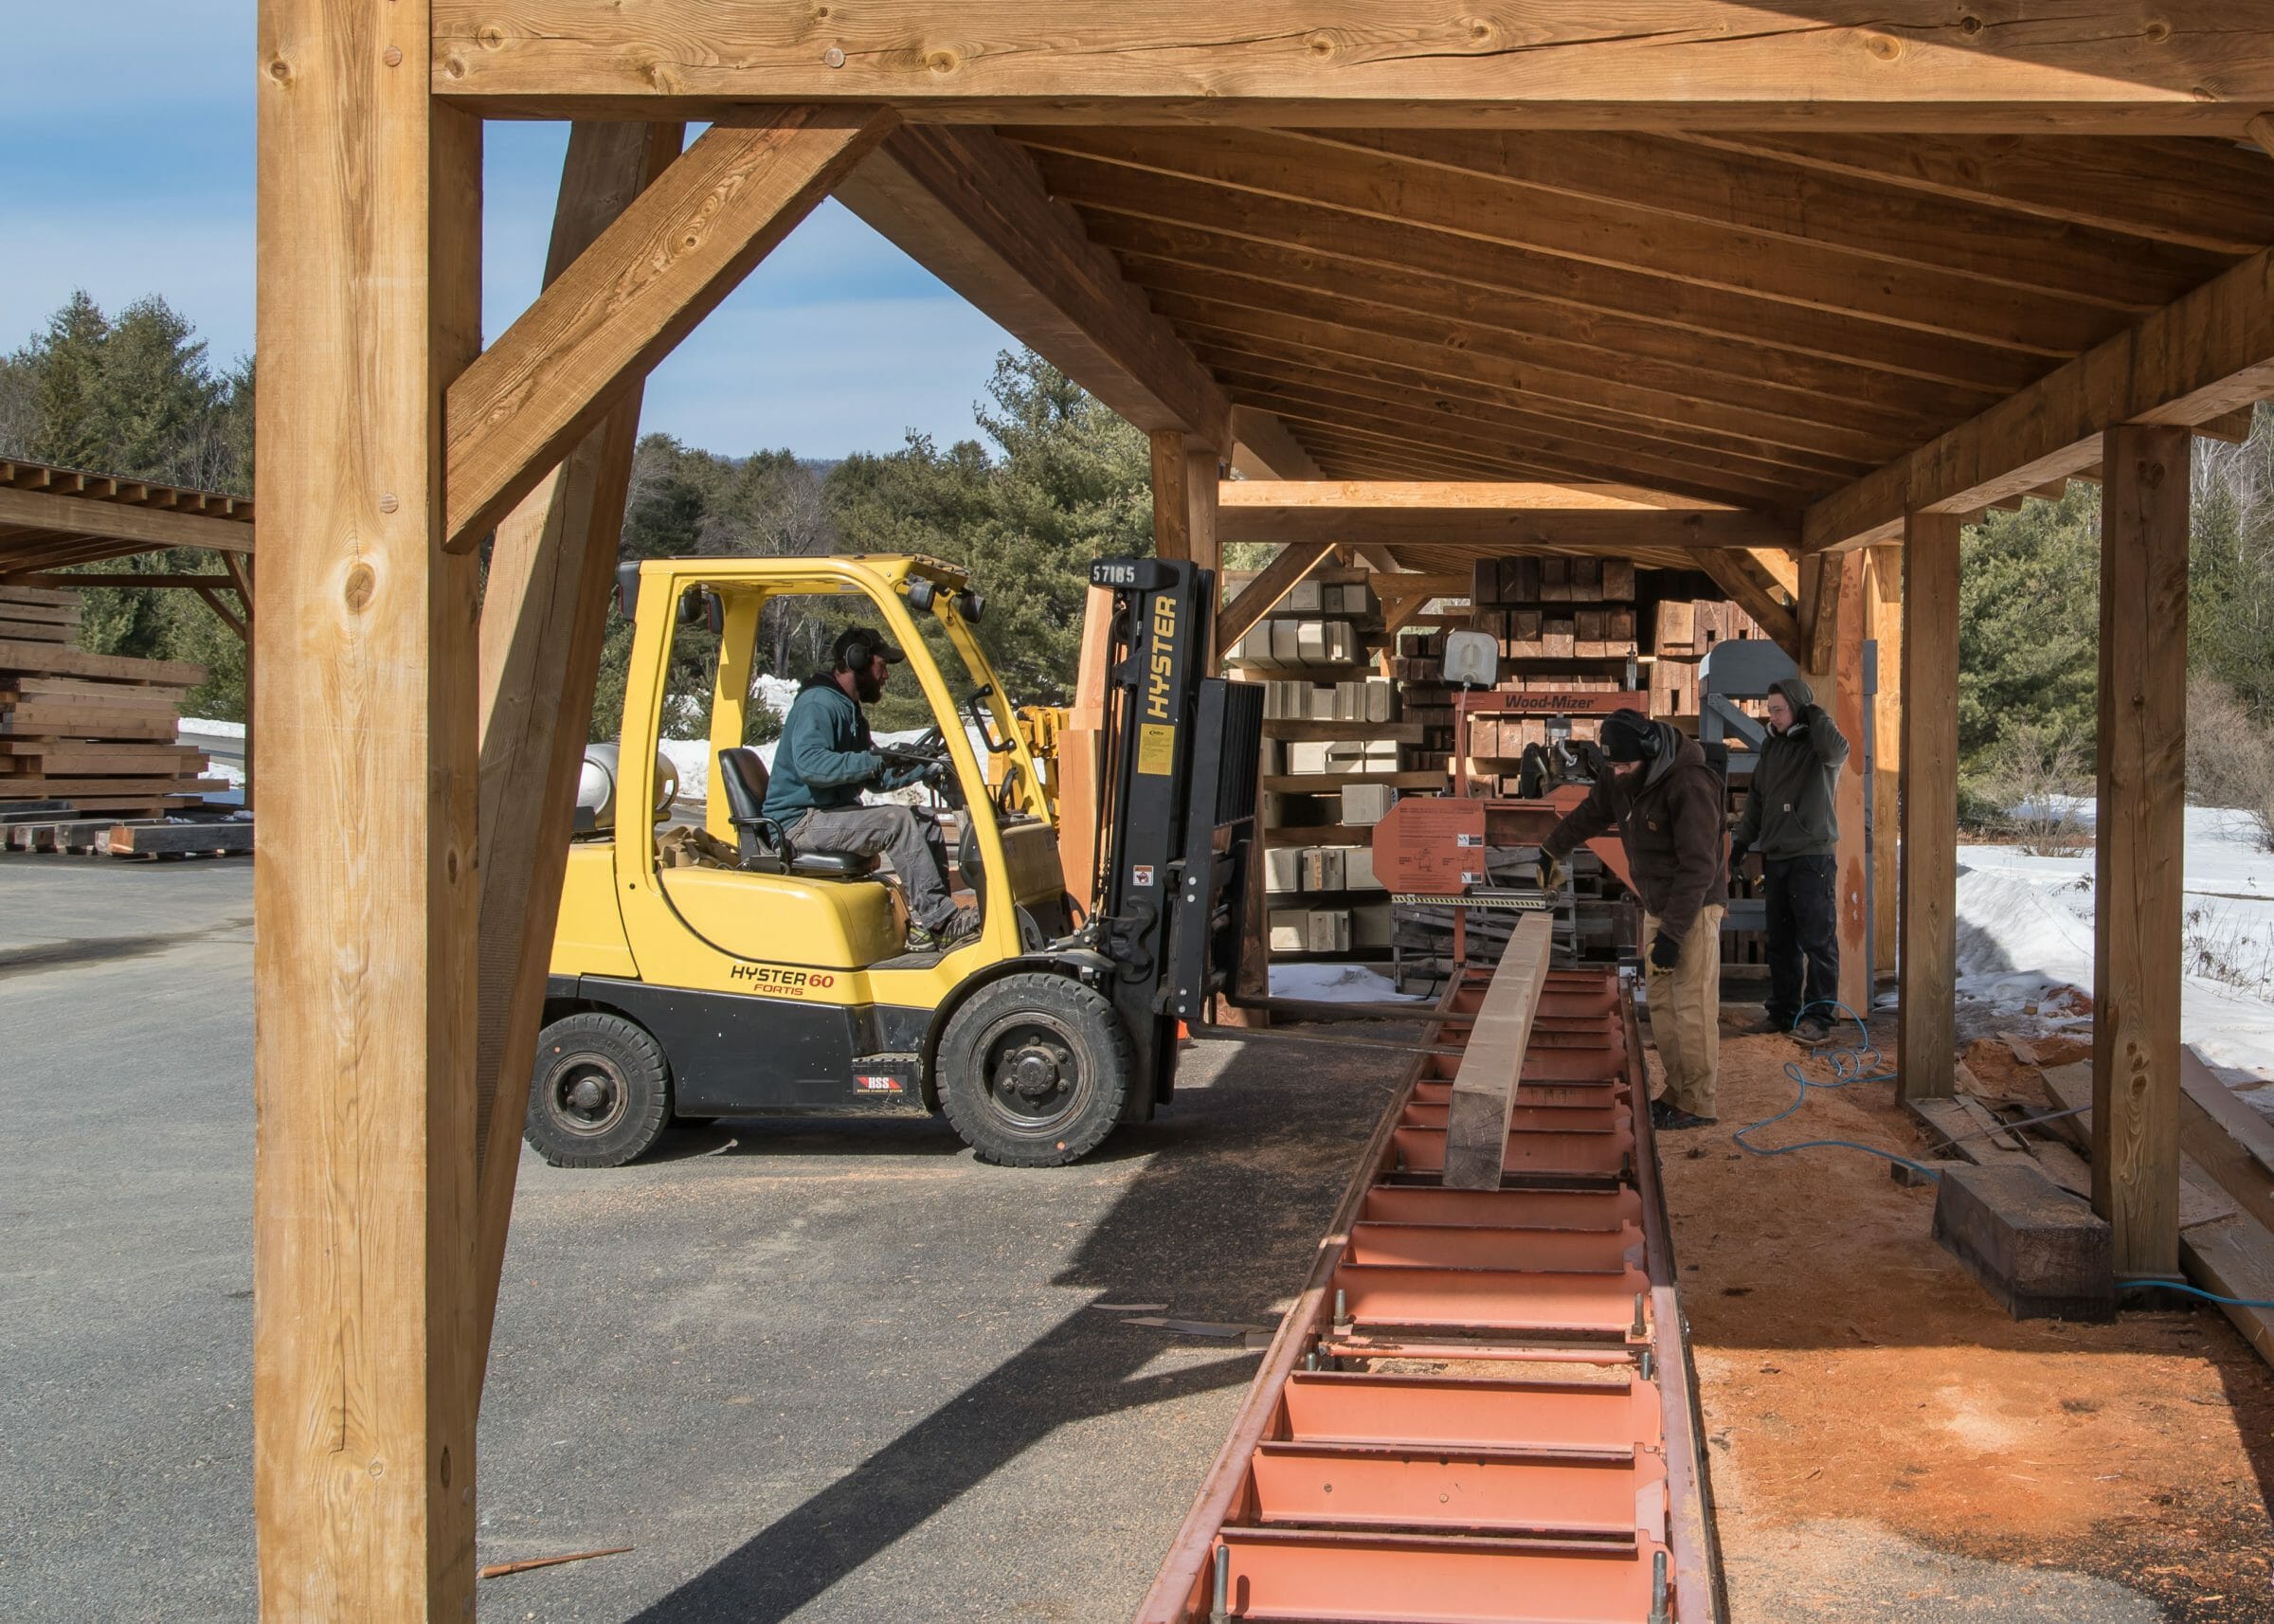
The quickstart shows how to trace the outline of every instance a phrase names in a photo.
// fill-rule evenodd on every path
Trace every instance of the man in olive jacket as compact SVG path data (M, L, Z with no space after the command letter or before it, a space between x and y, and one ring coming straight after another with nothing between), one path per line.
M1792 1031L1808 1042L1828 1037L1838 998L1835 778L1849 757L1850 745L1815 700L1810 685L1796 676L1773 684L1767 701L1769 731L1759 753L1746 801L1731 842L1730 868L1736 870L1750 850L1763 857L1770 993L1760 1031Z
M1600 740L1604 754L1620 768L1598 775L1588 797L1541 842L1541 888L1559 887L1561 860L1580 843L1616 826L1644 911L1645 975L1652 1039L1664 1064L1665 1089L1651 1106L1653 1124L1662 1128L1695 1128L1716 1120L1720 985L1720 934L1726 886L1722 781L1697 744L1669 724L1624 709L1604 719Z

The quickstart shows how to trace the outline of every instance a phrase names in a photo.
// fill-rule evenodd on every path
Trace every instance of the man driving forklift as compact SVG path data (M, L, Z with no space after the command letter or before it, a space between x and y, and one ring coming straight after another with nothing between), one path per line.
M900 880L911 915L907 944L911 951L944 951L980 933L979 911L955 905L948 890L944 844L936 819L905 804L862 805L864 788L895 789L941 775L941 764L893 767L876 752L863 708L882 696L891 665L904 661L905 654L874 630L857 625L840 634L832 648L832 669L806 677L785 718L763 809L800 848L884 857Z

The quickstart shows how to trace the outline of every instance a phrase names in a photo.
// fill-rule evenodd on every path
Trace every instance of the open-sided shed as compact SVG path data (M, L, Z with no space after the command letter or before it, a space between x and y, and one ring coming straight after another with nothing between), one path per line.
M534 1025L643 374L830 191L1153 437L1160 550L1210 560L1228 534L1286 547L1251 593L1341 543L1392 575L1525 545L1695 556L1855 714L1861 641L1880 640L1885 737L1900 736L1904 1086L1946 1092L1951 1071L1958 529L1968 514L2082 475L2104 480L2095 1193L2127 1275L2176 1269L2180 833L2190 434L2240 432L2236 414L2274 389L2274 171L2258 145L2274 101L2274 0L1553 0L1478 10L1350 0L778 4L728 0L263 0L261 34L261 505L278 536L258 581L266 835L260 872L257 1423L263 1608L270 1616L460 1617L472 1603L474 1422L513 1185L517 1092ZM544 294L486 348L478 328L481 121L506 117L575 118ZM1223 465L1313 488L1221 503ZM1315 489L1322 479L1434 484L1402 499ZM476 545L497 534L478 614Z

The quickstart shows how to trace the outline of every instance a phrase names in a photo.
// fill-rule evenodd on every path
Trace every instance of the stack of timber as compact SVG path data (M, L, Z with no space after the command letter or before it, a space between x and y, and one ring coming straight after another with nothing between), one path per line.
M182 698L206 674L191 663L92 654L72 646L81 610L76 592L0 585L0 814L44 803L63 803L72 817L151 818L202 803L202 792L226 788L226 782L203 777L208 763L201 751L175 743Z
M1273 959L1301 955L1381 960L1390 951L1387 893L1370 870L1372 830L1399 794L1444 788L1443 765L1429 768L1415 759L1419 729L1400 715L1397 685L1377 663L1388 641L1369 569L1334 565L1328 556L1288 590L1287 596L1234 645L1226 659L1231 674L1265 686L1260 808L1267 848L1268 947ZM1225 584L1235 596L1251 577L1228 571Z
M1715 644L1723 641L1763 638L1766 634L1743 609L1724 600L1700 598L1692 600L1665 599L1656 604L1650 679L1651 713L1655 716L1688 717L1700 713L1700 663Z

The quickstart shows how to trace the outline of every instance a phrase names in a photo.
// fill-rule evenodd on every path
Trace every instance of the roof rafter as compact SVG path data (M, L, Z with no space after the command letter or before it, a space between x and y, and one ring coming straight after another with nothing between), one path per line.
M1050 200L1029 155L987 130L934 127L897 130L838 186L836 195L854 212L1127 420L1146 432L1178 429L1221 450L1229 437L1229 405L1214 382L1127 282L1111 255L1089 242L1076 215Z
M1912 330L1661 277L1543 254L1380 216L1323 209L1302 203L1062 154L1044 154L1042 168L1053 193L1089 212L1113 212L1363 262L1400 274L1424 274L1547 302L1581 316L1600 313L1827 361L1927 382L1998 392L2024 386L2047 370L2044 357L1998 346Z

